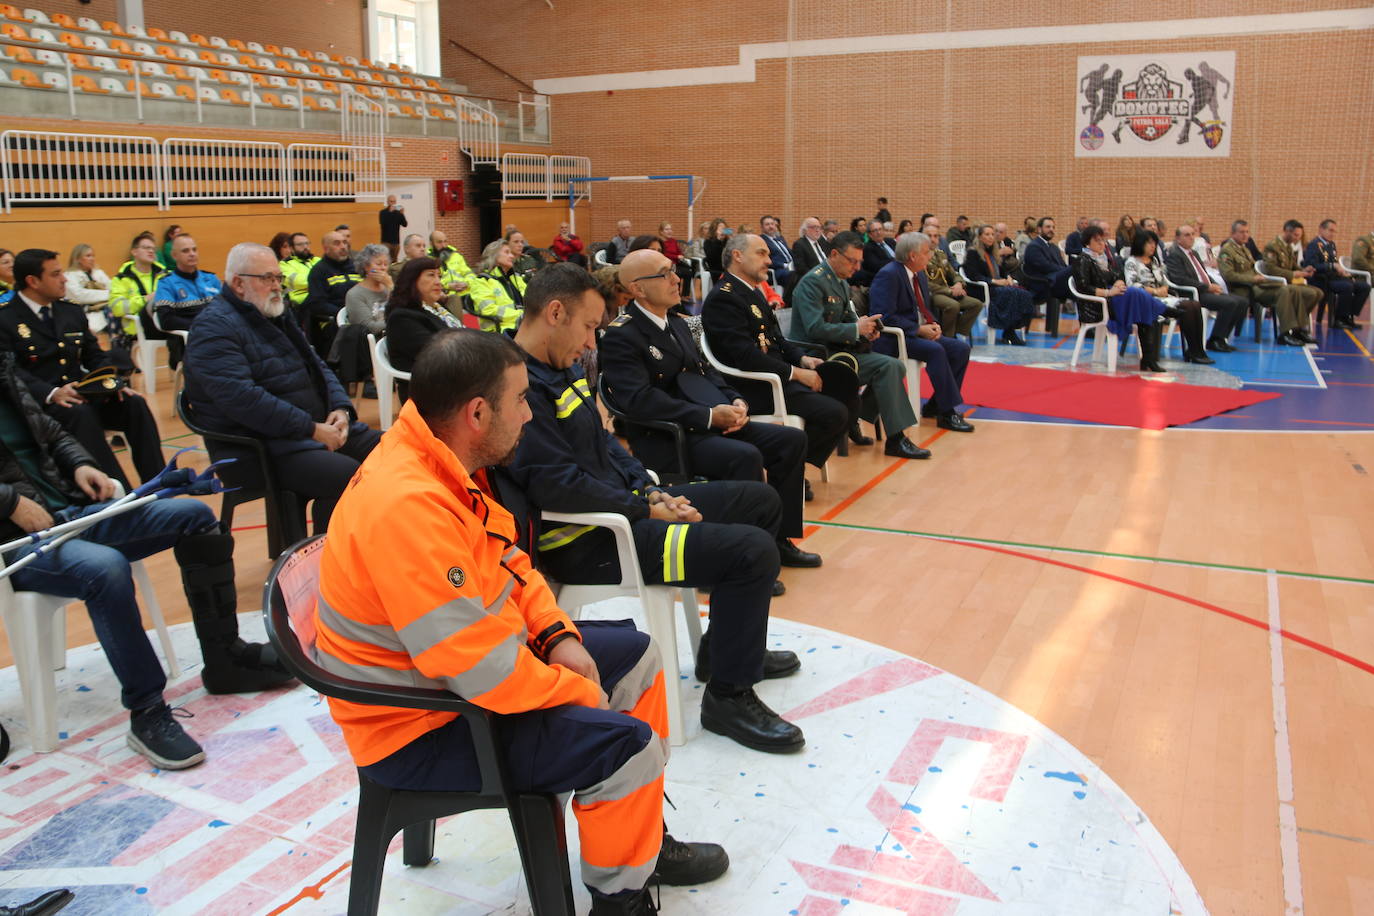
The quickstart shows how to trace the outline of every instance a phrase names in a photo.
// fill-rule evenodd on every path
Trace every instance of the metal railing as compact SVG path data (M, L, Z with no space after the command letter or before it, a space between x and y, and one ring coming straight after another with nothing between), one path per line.
M163 173L159 145L153 138L18 130L7 130L0 134L0 179L3 183L4 212L9 213L14 203L153 203L165 208L162 179Z
M345 86L341 94L343 113L341 125L341 139L351 152L350 163L356 200L384 200L386 192L386 156L387 110L385 106Z
M168 138L162 144L164 197L168 204L177 201L237 201L286 200L284 145L274 142Z
M517 153L505 153L501 158L502 191L503 199L524 198L538 198L551 201L566 194L569 180L573 178L586 178L591 176L591 163L589 157ZM587 197L590 198L590 185L586 185L588 189Z
M549 200L565 197L569 180L573 178L589 178L592 174L590 157L554 155L549 157L548 166L548 176ZM591 183L585 183L585 200L591 201Z
M498 165L500 157L500 119L496 116L489 103L485 106L463 97L458 97L458 134L460 151L468 155L472 166L487 165Z

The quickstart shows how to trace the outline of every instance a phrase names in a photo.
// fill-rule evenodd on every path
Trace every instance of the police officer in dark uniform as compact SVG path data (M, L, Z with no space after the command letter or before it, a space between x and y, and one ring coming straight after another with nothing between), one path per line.
M1371 293L1370 285L1356 278L1341 265L1334 239L1336 223L1331 219L1324 219L1320 224L1317 238L1307 245L1304 256L1306 263L1315 269L1310 282L1325 292L1331 315L1328 319L1329 327L1355 330L1361 327L1355 320L1362 310Z
M712 353L719 362L734 369L775 374L782 382L786 412L802 417L808 442L806 461L820 469L848 430L851 408L857 408L858 377L848 366L805 355L799 346L783 338L773 311L757 287L767 281L770 251L763 238L743 233L729 239L721 257L726 270L721 283L714 287L702 307L702 325ZM769 414L778 409L773 403L772 388L767 382L737 378L733 382L748 403L751 413ZM822 373L836 375L822 379Z
M660 488L605 428L579 363L584 347L591 346L605 305L591 275L576 265L564 263L549 266L532 277L525 299L525 312L515 340L527 354L529 420L507 472L530 506L512 507L503 486L499 495L518 518L539 509L564 512L613 512L631 521L641 571L648 583L712 586L710 626L698 654L697 677L708 682L702 709L703 726L757 750L782 753L799 749L805 743L800 730L763 705L752 688L761 679L788 676L801 666L794 652L765 650L771 590L780 566L775 543L782 510L774 489L758 481L725 481ZM611 533L602 528L545 523L535 539L540 567L558 582L588 584L620 581L616 547Z
M802 551L787 539L801 536L806 435L798 429L773 424L748 422L748 405L701 356L683 319L667 311L678 303L678 281L671 262L659 252L646 249L628 253L620 266L621 283L635 299L607 329L600 344L601 374L628 417L674 421L685 427L692 472L716 480L759 480L767 470L767 479L782 501L782 517L777 544L783 566L812 567L822 564L819 555ZM677 463L668 437L632 428L629 439L636 456L654 468L671 469Z
M105 438L105 429L120 430L126 436L139 477L146 482L165 466L157 423L144 399L118 379L108 351L103 351L90 331L84 308L61 299L67 283L56 252L39 249L20 251L14 266L16 295L0 309L0 346L16 355L17 374L41 405L78 440L108 476L119 480L128 489L133 489ZM77 385L97 370L109 370L79 390Z

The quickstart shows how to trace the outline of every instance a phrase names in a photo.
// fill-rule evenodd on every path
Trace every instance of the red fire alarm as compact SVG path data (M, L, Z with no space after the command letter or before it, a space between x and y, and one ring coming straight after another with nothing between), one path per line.
M464 207L464 182L460 180L435 180L435 191L436 209L440 214L452 211L462 211Z

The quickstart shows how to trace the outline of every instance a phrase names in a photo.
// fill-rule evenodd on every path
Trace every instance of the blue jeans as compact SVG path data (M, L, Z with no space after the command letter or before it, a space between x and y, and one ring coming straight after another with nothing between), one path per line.
M167 678L144 629L136 598L130 563L173 547L183 536L213 530L218 522L211 508L195 499L163 499L95 524L49 554L40 557L13 574L10 581L15 591L29 591L84 600L98 639L122 688L121 703L132 711L158 704ZM93 514L109 503L80 507L68 507L54 514L56 524ZM5 556L6 564L33 552L38 545L26 545Z

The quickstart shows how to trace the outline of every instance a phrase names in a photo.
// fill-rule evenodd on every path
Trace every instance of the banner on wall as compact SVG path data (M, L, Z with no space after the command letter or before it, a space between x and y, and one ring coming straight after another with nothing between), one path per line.
M1075 151L1076 157L1169 157L1222 158L1229 157L1233 123L1235 56L1233 51L1079 57L1077 69Z

